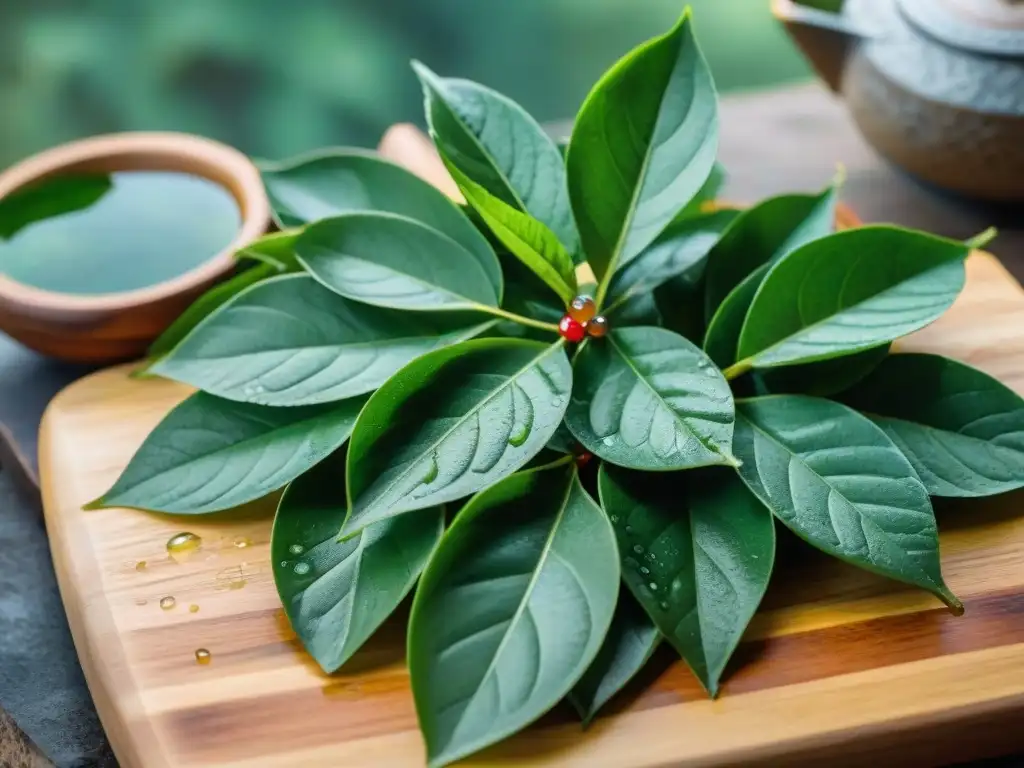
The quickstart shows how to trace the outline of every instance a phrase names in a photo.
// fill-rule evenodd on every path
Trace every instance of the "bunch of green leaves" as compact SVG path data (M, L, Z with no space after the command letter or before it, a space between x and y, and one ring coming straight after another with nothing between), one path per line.
M665 639L713 696L772 575L777 522L829 555L932 593L958 613L962 606L943 580L931 496L981 496L1024 486L1024 402L981 371L935 355L889 354L890 343L938 318L965 284L964 260L972 245L886 225L834 232L837 183L818 193L774 197L742 212L706 209L716 187L717 111L715 90L686 13L670 31L627 54L596 84L576 119L565 157L533 119L509 99L469 81L441 78L417 63L433 142L468 202L462 209L422 180L368 153L332 150L263 170L280 231L248 249L257 265L206 295L157 344L149 372L191 384L200 390L166 415L98 506L134 507L180 514L216 512L282 489L273 531L271 559L283 605L299 638L327 673L342 667L414 588L407 652L413 692L431 766L447 764L515 733L567 698L586 721L636 674ZM611 331L573 346L556 327L576 293L584 262L597 282L589 290Z

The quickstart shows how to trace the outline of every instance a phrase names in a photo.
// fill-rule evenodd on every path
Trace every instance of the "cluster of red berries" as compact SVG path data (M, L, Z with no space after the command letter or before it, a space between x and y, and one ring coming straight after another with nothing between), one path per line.
M587 335L597 338L605 336L608 331L608 323L605 317L596 315L596 304L590 297L581 295L574 298L571 302L566 313L561 319L558 326L560 335L567 340L574 343L582 341Z

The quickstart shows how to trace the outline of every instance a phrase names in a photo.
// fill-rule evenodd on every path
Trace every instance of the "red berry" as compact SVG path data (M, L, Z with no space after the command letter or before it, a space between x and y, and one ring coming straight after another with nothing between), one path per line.
M559 332L562 337L571 342L576 343L582 340L586 334L586 330L583 324L582 324L567 314L562 317L559 323Z
M596 306L593 300L589 296L579 295L572 300L567 311L568 316L580 323L585 324L591 320L596 312Z
M600 338L605 336L608 331L608 322L604 316L596 316L587 325L586 329L588 334L593 337Z
M593 454L584 450L574 456L576 465L579 469L583 469L593 458Z

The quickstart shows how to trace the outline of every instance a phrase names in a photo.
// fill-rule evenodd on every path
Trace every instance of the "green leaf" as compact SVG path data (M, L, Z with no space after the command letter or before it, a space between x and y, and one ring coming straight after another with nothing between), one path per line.
M703 273L705 261L722 234L739 213L732 210L721 210L711 213L691 215L672 224L647 248L629 261L622 261L617 272L612 276L608 291L608 300L614 306L634 296L652 291L672 278L697 267Z
M695 345L678 335L660 328L635 327L612 330L605 339L588 341L575 356L573 392L565 418L569 428L587 450L614 464L638 469L669 470L735 463L730 451L732 440L734 408L728 382Z
M341 534L349 535L374 522L409 511L454 500L473 493L516 471L537 454L554 434L564 414L572 382L572 373L562 342L551 344L513 339L482 339L449 346L418 358L396 374L370 398L355 427L346 469L351 512Z
M618 264L628 262L651 244L701 190L714 166L718 140L716 95L711 74L694 38L689 9L669 32L636 48L608 71L589 93L576 120L567 157L567 174L570 199L588 260L599 278L616 271Z
M45 184L30 184L5 195L0 201L0 241L12 238L18 231L32 224L52 217L86 209L98 202L113 186L110 175L91 173L87 174L59 176L47 179Z
M280 164L264 165L261 170L275 217L282 228L298 226L352 212L381 211L400 215L423 223L455 240L487 266L491 249L484 238L445 194L414 174L372 153L361 150L346 149L325 151L303 156Z
M477 319L450 314L414 314L359 304L329 291L307 275L276 276L243 291L198 325L179 346L152 367L153 373L184 382L226 399L279 406L293 406L336 401L373 391L407 363L427 352L479 334L495 322L469 324Z
M737 354L739 366L759 368L815 361L866 350L894 340L934 321L951 305L962 288L965 277L963 261L970 249L962 243L890 226L873 226L841 232L810 242L781 259L770 269L752 302L741 332Z
M311 224L296 242L298 259L306 270L328 288L348 298L368 304L406 310L449 310L499 306L502 289L500 267L494 253L490 252L484 261L441 232L408 218L385 213L352 213Z
M714 696L725 668L767 589L775 554L775 531L771 513L746 489L732 471L721 470L653 475L603 464L598 479L602 506L613 522L623 562L623 579L666 639L675 647L710 693Z
M705 318L710 323L717 309L731 292L753 273L758 273L762 279L768 267L800 246L833 232L838 189L833 185L817 195L788 195L768 199L740 213L709 255L706 274L705 307Z
M765 392L775 394L803 394L825 397L836 395L852 386L870 374L889 354L890 345L886 344L865 351L821 361L797 365L763 369L755 374L760 381Z
M254 241L235 254L236 259L243 260L248 259L272 266L279 273L300 271L301 267L298 263L294 249L295 243L302 230L300 227L268 234Z
M911 463L930 494L936 496L969 497L987 496L1024 487L1024 400L1016 393L989 375L960 362L929 354L897 354L889 357L867 378L841 397L848 404L864 412L889 436Z
M802 396L774 396L738 401L734 451L743 463L738 472L750 488L788 528L822 551L879 574L923 588L946 602L956 612L962 612L962 606L944 583L940 568L937 528L928 494L910 463L881 429L849 407L822 399Z
M660 643L662 636L648 616L628 591L621 589L615 612L608 632L598 654L568 695L568 699L577 711L585 726L591 722L599 710L639 673L649 660Z
M709 322L702 347L717 364L723 368L735 363L740 334L749 308L771 265L798 247L833 231L837 190L831 186L818 196L795 195L772 198L743 213L726 232L708 258L705 293L705 316Z
M413 67L423 86L427 120L434 140L441 153L470 179L503 202L541 222L553 232L570 254L579 252L579 241L567 194L564 163L556 145L534 119L516 103L495 91L467 80L439 77L422 64L414 61Z
M357 651L406 596L429 559L444 531L444 512L437 508L385 521L342 543L336 537L346 513L343 452L338 452L288 485L279 503L271 537L271 561L275 583L289 621L308 652L327 674L336 671Z
M169 353L196 327L216 310L248 288L277 274L278 270L275 266L268 264L259 264L242 271L225 281L215 285L200 296L153 342L148 352L151 357L161 357Z
M562 700L597 654L612 619L619 588L619 568L614 536L606 517L582 488L571 464L514 474L475 496L456 518L425 571L415 597L410 621L408 658L413 694L431 768L451 763L521 730Z
M532 271L567 304L576 296L576 280L574 262L552 231L539 221L505 203L474 182L451 162L445 159L449 171L467 200L498 239L510 252Z
M199 514L223 510L266 496L313 467L347 440L365 399L353 399L330 405L283 409L231 402L202 392L192 395L168 413L144 441L112 488L84 509L126 507L181 514Z
M715 162L705 182L697 193L677 216L674 222L678 222L684 218L701 215L714 212L708 208L713 206L727 178L727 172L721 163Z
M565 304L555 295L550 290L537 275L516 258L507 252L499 251L498 256L504 276L505 284L502 307L507 310L534 319L557 324L566 311Z

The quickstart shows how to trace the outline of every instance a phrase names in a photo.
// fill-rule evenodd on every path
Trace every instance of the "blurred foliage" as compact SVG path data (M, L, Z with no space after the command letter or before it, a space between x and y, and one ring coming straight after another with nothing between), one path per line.
M484 82L516 99L543 121L572 115L597 76L632 45L667 28L681 10L683 0L0 0L0 167L47 146L86 135L121 130L184 130L216 137L258 157L277 158L327 144L373 145L388 124L403 120L421 121L421 96L407 60L418 57L442 75L460 75ZM697 31L722 90L760 86L805 75L806 68L768 12L768 0L693 0Z

